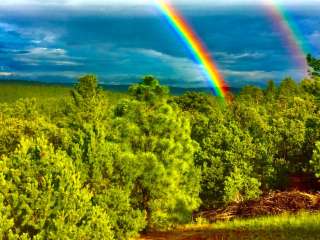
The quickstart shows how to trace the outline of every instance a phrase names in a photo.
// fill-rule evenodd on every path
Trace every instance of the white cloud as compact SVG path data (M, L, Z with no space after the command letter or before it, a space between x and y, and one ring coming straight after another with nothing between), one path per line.
M30 72L22 71L18 71L13 74L16 78L30 78L32 79L46 77L60 77L58 76L69 78L71 79L75 79L79 77L80 76L87 74L86 72L72 71L60 71L42 72Z
M221 72L228 77L235 77L244 78L248 80L254 80L269 79L273 78L277 75L276 74L275 72L261 71L254 71L256 70L250 71L243 71L229 70L225 70Z
M223 75L227 78L233 79L232 84L233 87L242 86L248 84L263 84L272 79L278 82L279 82L283 79L289 76L293 78L293 79L300 80L304 78L305 74L302 70L294 69L288 69L285 71L269 71L253 70L243 71L237 70L227 69L222 71Z
M83 65L83 63L79 62L80 58L75 58L68 56L67 52L63 49L59 48L32 48L27 50L27 53L19 54L16 55L15 60L31 66L37 66L43 64L55 65L60 66L64 65L65 66L76 66Z
M264 57L265 55L264 53L252 52L236 53L238 54L233 53L221 52L215 52L213 56L220 57L232 60L247 59L258 59Z
M13 25L14 24L9 24L4 22L0 22L0 29L1 29L7 32L14 31L16 31L18 29L17 26Z
M36 44L47 43L53 43L60 37L60 33L55 29L54 32L47 29L37 28L32 28L28 27L30 28L18 28L17 31L19 33L25 37L32 39L33 39L32 42Z
M319 49L320 49L320 31L318 30L316 30L316 31L312 33L309 37L309 39L310 43Z
M52 61L51 63L55 64L53 65L62 66L79 66L84 64L73 61Z
M175 76L172 76L173 78L182 79L189 84L193 83L206 82L206 78L201 65L195 63L195 62L188 58L182 57L177 57L157 51L150 49L145 49L139 48L141 49L131 49L129 50L148 57L154 58L166 65L171 67L172 70L175 74Z
M252 60L260 59L264 57L265 57L265 55L264 53L254 52L233 53L221 52L216 52L211 55L215 56L213 57L219 59L220 63L230 64L238 62L239 60L243 60L247 59Z
M38 48L33 48L29 49L29 53L25 54L31 57L39 57L56 58L63 57L66 55L66 51L64 49L58 48L44 48L36 47Z
M13 74L15 73L9 72L1 72L0 70L0 77L7 77L15 75Z
M57 29L51 30L41 28L27 27L20 27L14 24L10 24L5 22L0 22L0 29L1 29L7 32L15 32L19 34L23 37L26 38L31 39L31 42L35 44L48 43L53 43L60 37L61 33ZM1 8L1 4L0 2L0 6Z
M201 66L190 59L181 57L177 57L173 56L157 51L150 49L130 49L126 51L130 51L141 54L147 57L153 58L157 61L161 61L161 65L164 64L171 67L172 71L176 74L171 75L172 79L180 80L176 83L170 83L171 86L177 86L200 87L204 87L208 86L206 76ZM291 76L296 79L302 79L304 76L304 72L300 70L296 69L288 69L285 71L278 71L248 70L237 70L227 68L229 69L220 69L222 74L226 80L232 80L232 86L241 86L244 84L260 84L267 81L271 79L278 80L285 78L287 76ZM256 53L244 53L240 54L221 54L224 55L229 55L236 59L247 58L257 58L262 57L262 54Z

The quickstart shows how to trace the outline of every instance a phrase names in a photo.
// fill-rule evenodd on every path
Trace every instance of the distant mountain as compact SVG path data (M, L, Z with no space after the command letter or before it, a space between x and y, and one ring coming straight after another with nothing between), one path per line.
M12 80L8 79L10 80L0 80L0 87L2 83L3 84L12 84L39 85L51 85L66 86L70 87L74 85L74 83L68 82L50 82L38 81L18 80ZM211 93L212 91L211 89L207 88L190 88L174 87L170 87L170 93L174 95L181 95L185 93L190 91L197 92ZM115 85L101 84L101 87L106 90L117 92L127 92L130 85ZM239 93L241 90L241 88L234 88L232 87L228 90L235 94Z
M186 92L191 92L189 91L196 92L200 92L211 93L212 91L211 89L207 88L186 88L174 87L170 87L170 93L174 95L181 95L185 93ZM127 92L130 85L100 85L106 90L118 92ZM229 92L230 91L235 94L239 93L241 90L241 88L229 88Z
M65 86L70 86L70 87L74 85L74 83L68 82L64 83L60 82L53 82L41 81L23 80L13 79L15 80L7 79L0 79L0 87L2 83L3 84L11 84L28 85L35 85L39 86L44 85L48 85Z

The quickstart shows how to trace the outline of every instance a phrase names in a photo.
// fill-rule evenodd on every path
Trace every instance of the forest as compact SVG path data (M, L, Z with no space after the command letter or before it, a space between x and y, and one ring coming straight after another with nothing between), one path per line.
M171 229L194 221L193 215L195 211L222 207L234 202L241 202L258 198L265 192L287 190L290 186L290 177L294 175L308 175L316 181L320 174L320 60L308 55L309 75L299 83L288 77L278 84L270 80L266 88L246 85L238 95L230 93L226 102L207 93L188 92L180 96L171 95L169 87L162 86L154 76L145 76L140 83L131 85L127 94L111 93L102 89L95 75L82 76L71 90L62 89L62 94L56 89L45 97L44 91L36 98L36 89L25 87L28 97L9 102L7 96L0 104L0 237L5 239L128 239L136 237L142 232ZM311 186L306 190L317 190Z

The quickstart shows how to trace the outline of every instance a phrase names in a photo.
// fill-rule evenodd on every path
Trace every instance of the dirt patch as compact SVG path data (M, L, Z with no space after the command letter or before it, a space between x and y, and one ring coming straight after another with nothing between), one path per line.
M272 215L276 215L281 214L286 212L291 213L295 213L302 210L309 211L313 211L320 210L320 193L308 193L298 191L294 191L290 192L274 192L263 195L260 199L237 203L233 203L224 208L210 210L197 213L194 216L194 218L200 217L200 216L206 219L210 222L214 222L220 220L226 220L231 219L236 217L240 217L244 218L261 216Z
M207 229L197 230L178 231L170 232L161 232L163 233L156 232L141 236L138 240L254 240L258 239L263 240L275 240L273 239L282 240L287 240L288 238L282 236L280 232L272 232L272 233L264 231L254 231L230 230L212 230L208 227ZM316 240L317 238L312 239Z
M256 200L249 201L238 203L234 203L224 208L210 210L200 212L194 215L195 218L200 216L207 219L211 223L216 221L227 220L234 218L246 218L270 215L278 215L284 213L296 213L303 210L312 212L313 211L320 211L320 193L308 193L297 191L293 191L289 192L274 192L266 194ZM320 238L307 234L299 236L297 234L296 238L288 237L290 235L285 235L280 231L276 231L272 232L263 230L252 231L241 229L236 230L226 229L211 229L209 225L201 225L201 228L178 228L173 231L163 232L152 232L141 236L138 240L250 240L254 240L258 239L269 240L279 239L283 240L290 239L295 239L315 240Z
M208 229L203 229L201 230L190 230L184 231L164 232L160 233L158 232L150 233L146 235L140 236L142 237L138 240L217 240L236 239L234 238L241 239L247 239L248 234L247 232L235 231L219 231L215 230L215 231Z

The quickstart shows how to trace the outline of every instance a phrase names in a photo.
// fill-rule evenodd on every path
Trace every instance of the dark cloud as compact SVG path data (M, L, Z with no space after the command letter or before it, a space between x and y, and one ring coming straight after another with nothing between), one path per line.
M162 16L158 14L104 14L104 11L55 9L49 14L45 14L44 10L29 12L22 14L18 11L7 12L0 9L0 78L11 77L51 81L72 81L79 75L86 73L97 73L102 81L113 84L128 84L135 81L145 74L153 74L159 77L164 83L176 86L198 86L207 84L204 75L197 64L193 62L191 54L183 42ZM193 27L206 45L231 86L240 86L244 84L263 84L271 78L278 80L290 74L297 79L302 77L301 70L291 54L281 33L277 31L276 25L263 9L257 8L213 10L204 9L191 11L190 8L182 8L187 20ZM319 54L315 45L319 36L320 17L315 14L310 14L306 11L292 10L290 13L301 32L301 38L314 49L314 53Z

